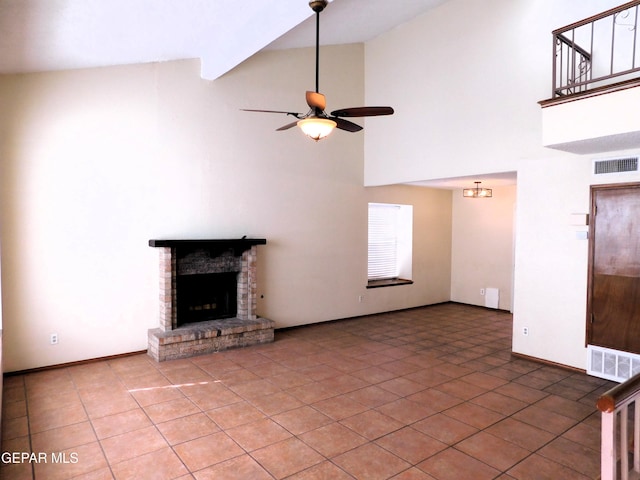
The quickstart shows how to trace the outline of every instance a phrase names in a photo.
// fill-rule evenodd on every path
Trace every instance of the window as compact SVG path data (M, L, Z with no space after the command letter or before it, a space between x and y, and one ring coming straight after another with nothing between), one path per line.
M368 204L368 287L384 286L411 283L412 265L412 233L413 207L409 205L370 203Z

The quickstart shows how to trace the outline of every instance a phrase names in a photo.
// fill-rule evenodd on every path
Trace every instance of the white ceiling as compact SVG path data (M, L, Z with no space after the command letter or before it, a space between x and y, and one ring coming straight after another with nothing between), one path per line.
M24 73L144 63L192 58L201 58L202 78L213 79L219 77L262 49L280 49L307 47L315 45L315 15L305 0L0 0L0 73ZM448 0L332 0L321 15L320 28L320 43L324 45L365 42L443 3ZM441 188L462 188L476 180L484 181L488 187L515 183L515 173L496 176L480 176L422 182L418 184Z
M46 71L154 62L191 58L202 59L202 78L215 79L263 48L291 48L315 45L315 17L306 0L0 0L0 73L12 73ZM337 44L364 42L442 3L447 0L334 0L321 15L321 44Z

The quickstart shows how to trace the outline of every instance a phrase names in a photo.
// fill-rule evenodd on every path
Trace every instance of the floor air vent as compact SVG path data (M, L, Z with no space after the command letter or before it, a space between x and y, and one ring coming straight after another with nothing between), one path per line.
M594 160L594 166L593 173L596 175L613 173L632 172L638 172L638 157L628 157L624 158L601 160Z
M592 345L588 345L588 362L587 373L590 375L622 383L634 375L640 372L640 355L629 353Z

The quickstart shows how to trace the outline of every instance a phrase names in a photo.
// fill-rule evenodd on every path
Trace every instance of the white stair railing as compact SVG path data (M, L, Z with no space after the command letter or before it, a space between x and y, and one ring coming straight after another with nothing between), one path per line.
M640 480L640 373L625 382L614 387L600 397L597 402L597 406L601 413L601 480Z

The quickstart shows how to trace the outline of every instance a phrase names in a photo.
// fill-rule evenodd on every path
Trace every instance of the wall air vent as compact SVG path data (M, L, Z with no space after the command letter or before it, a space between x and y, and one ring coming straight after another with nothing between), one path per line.
M638 157L627 157L623 158L600 160L594 160L593 165L593 175L628 172L638 172Z
M588 359L587 374L621 383L640 372L640 355L635 354L592 345L588 345L587 349L588 355Z

